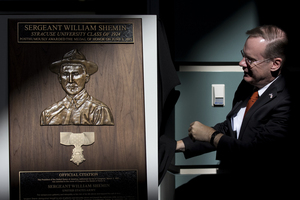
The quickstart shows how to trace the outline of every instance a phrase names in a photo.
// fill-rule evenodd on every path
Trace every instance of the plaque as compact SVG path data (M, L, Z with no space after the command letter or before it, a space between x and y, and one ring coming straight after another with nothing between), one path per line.
M130 19L107 18L101 19L64 19L9 19L8 24L9 34L9 111L10 159L10 193L11 199L74 199L94 199L98 194L100 199L147 199L147 191L144 90L142 26L142 20L138 18ZM87 173L98 174L92 177L80 176ZM60 174L68 174L67 177L60 177Z
M103 22L19 22L17 27L18 29L18 42L21 43L134 43L133 30L133 23Z
M82 199L87 200L91 199L104 200L110 199L113 200L138 200L137 171L135 170L123 170L121 171L62 171L40 172L34 172L22 171L19 173L20 183L20 199L33 200L51 200L74 199Z

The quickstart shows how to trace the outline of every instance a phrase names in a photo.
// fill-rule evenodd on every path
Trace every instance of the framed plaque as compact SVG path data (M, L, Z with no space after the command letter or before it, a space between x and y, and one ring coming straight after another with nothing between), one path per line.
M156 193L152 188L150 192L148 165L150 156L146 156L150 149L146 144L149 139L149 122L146 116L149 104L145 102L149 94L149 78L144 74L151 72L156 74L156 70L145 68L144 46L143 31L142 18L113 18L109 17L97 18L29 18L9 18L8 22L9 48L8 55L9 77L9 106L10 195L10 199L58 199L80 197L84 199L151 199ZM38 188L29 192L29 187Z

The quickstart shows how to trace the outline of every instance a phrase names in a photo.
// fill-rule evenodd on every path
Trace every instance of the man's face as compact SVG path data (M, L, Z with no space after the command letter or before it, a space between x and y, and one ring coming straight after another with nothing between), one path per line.
M246 42L243 49L245 56L240 62L239 64L242 68L243 66L244 73L244 77L243 77L245 81L259 88L261 88L268 84L268 83L272 81L273 78L271 73L271 69L274 63L269 60L263 62L259 62L264 60L268 59L263 56L266 48L267 43L263 38L259 37L249 37ZM245 57L253 62L251 66L245 61ZM258 62L254 62L256 61L260 61Z
M85 88L85 83L89 81L89 75L87 74L85 69L83 65L75 63L68 63L63 65L62 66L60 72L59 78L60 84L61 82L62 87L68 95L73 96L77 94L83 89Z

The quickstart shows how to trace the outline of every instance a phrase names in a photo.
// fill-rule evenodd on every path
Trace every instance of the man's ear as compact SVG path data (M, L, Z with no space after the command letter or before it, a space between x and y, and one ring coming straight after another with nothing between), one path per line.
M59 83L61 83L61 77L59 73L58 76Z
M274 72L280 69L280 68L282 64L282 59L280 58L274 58L271 69L272 72Z
M87 83L89 80L90 79L90 75L88 74L86 74L85 82Z

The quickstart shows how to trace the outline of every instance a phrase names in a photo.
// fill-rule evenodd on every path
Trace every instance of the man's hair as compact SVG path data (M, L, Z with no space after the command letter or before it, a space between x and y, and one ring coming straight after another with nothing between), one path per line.
M288 39L286 33L281 29L276 26L272 25L263 25L247 31L246 34L250 37L262 37L268 43L265 50L264 55L265 58L282 58L282 63L284 63L286 58L286 52L288 41Z

